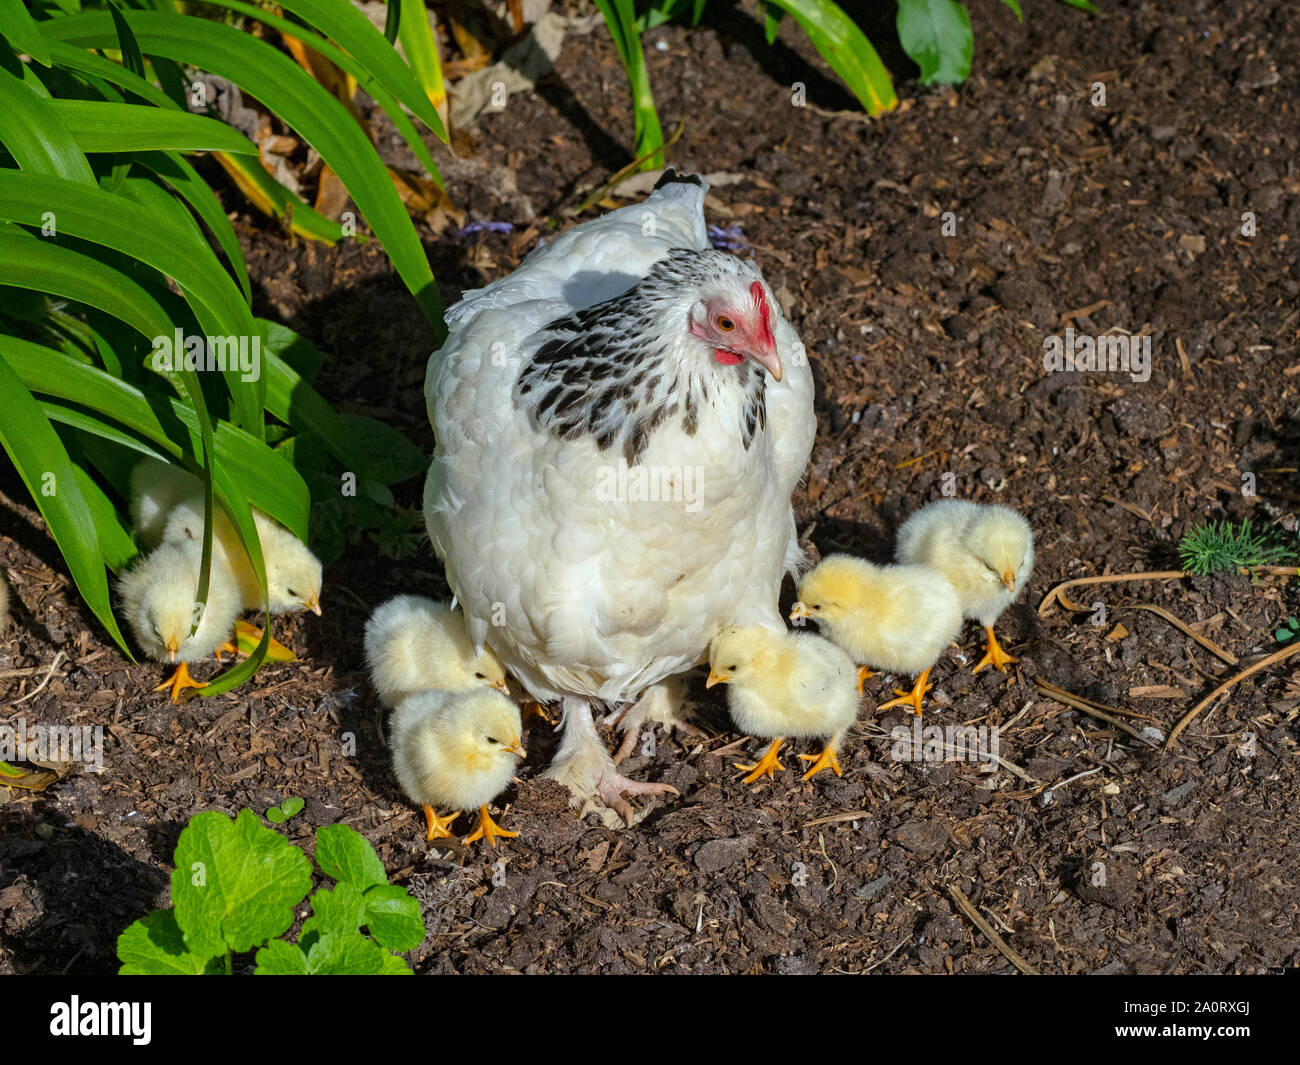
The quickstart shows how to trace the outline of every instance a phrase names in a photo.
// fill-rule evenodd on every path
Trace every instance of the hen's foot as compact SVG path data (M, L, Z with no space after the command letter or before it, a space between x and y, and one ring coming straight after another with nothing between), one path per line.
M838 777L843 775L838 761L836 752L833 746L829 745L819 755L801 754L797 756L800 760L814 763L802 778L805 782L822 770L829 769Z
M469 844L481 839L486 840L491 847L495 848L495 837L516 838L519 833L502 829L491 818L486 803L479 808L479 826L475 831L465 838L464 843Z
M779 749L784 741L784 737L777 737L759 761L751 765L737 764L735 768L748 773L742 780L747 784L752 784L764 777L774 777L775 772L786 768L779 761L777 756Z
M864 694L864 684L865 680L876 675L866 666L860 666L857 671L856 691L860 698Z
M430 842L436 839L452 837L450 827L459 815L459 811L453 811L445 817L440 817L432 807L426 804L423 807L427 825L426 842Z
M646 784L631 780L618 773L596 730L588 700L574 698L565 700L562 741L554 760L543 776L563 784L571 793L571 805L580 811L580 817L596 812L608 828L620 827L621 823L634 824L643 817L645 812L636 808L623 796L624 792L635 795L677 794L676 789L667 784Z
M1020 661L1003 650L997 642L992 626L986 626L985 630L987 637L987 648L983 657L974 668L973 672L978 673L989 665L1003 673L1007 673L1007 665Z
M633 754L637 747L642 729L647 723L660 723L669 733L674 729L696 738L704 739L706 734L686 720L689 716L684 697L685 687L677 677L650 687L636 700L607 715L602 723L618 727L625 737L611 760L616 766Z
M878 710L883 710L903 705L911 706L917 716L922 716L922 700L925 693L931 690L933 686L926 683L931 670L927 668L918 677L911 691L905 692L895 688L895 694L899 697L879 705Z
M188 687L198 689L209 686L206 682L201 682L193 679L188 672L187 663L181 662L171 677L165 680L153 690L156 691L170 689L171 701L179 703L182 690Z
M639 782L623 776L611 768L597 780L596 793L603 803L616 812L631 826L637 818L638 812L624 796L624 792L634 795L647 795L680 794L677 788L664 783Z

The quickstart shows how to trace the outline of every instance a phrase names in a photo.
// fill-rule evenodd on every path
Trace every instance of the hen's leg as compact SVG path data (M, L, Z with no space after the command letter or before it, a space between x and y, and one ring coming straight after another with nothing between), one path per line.
M677 794L677 790L666 784L652 784L633 781L618 773L596 730L589 699L568 696L563 702L563 734L560 746L550 768L543 775L564 784L572 793L571 805L580 808L580 816L597 811L609 827L616 827L619 815L629 826L638 819L638 811L623 797L623 793L652 795L667 793Z
M635 751L642 727L648 723L660 723L669 733L675 728L688 735L703 739L704 733L686 720L688 716L685 699L686 681L680 676L674 676L647 689L637 701L625 705L605 718L603 724L615 725L625 737L612 759L616 766Z
M987 637L987 648L984 656L974 668L973 672L978 673L983 669L991 665L1000 672L1007 673L1007 664L1018 662L1018 659L1005 652L998 643L992 625L984 627Z

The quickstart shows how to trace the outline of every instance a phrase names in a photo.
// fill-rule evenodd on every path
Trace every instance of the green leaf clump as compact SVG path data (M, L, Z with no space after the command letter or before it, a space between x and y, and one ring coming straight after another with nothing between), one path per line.
M1230 521L1202 523L1184 535L1178 546L1183 569L1192 575L1203 576L1221 572L1275 565L1292 565L1298 560L1295 547L1287 547L1271 529L1254 530L1249 519L1244 519L1239 525Z
M234 819L214 810L195 815L182 833L174 855L171 908L155 911L130 925L117 939L121 975L202 975L234 972L234 956L252 954L252 971L258 975L403 975L411 971L399 952L413 950L427 934L418 903L404 888L389 884L382 864L370 843L348 826L334 825L317 829L315 862L246 808ZM310 903L312 913L303 923L296 943L284 940L304 899ZM302 800L291 797L272 809L284 819L300 811ZM333 879L333 887L322 884L312 891L315 873Z

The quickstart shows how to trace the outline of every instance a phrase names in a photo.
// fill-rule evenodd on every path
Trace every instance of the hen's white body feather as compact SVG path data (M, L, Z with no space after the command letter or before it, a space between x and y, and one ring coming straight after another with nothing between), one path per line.
M703 212L704 186L670 183L641 204L614 211L539 248L509 277L468 294L448 314L452 335L429 362L425 400L439 441L424 490L426 524L476 644L488 643L535 698L548 702L572 694L618 703L703 660L709 640L726 624L757 624L783 630L776 603L783 573L803 558L795 540L790 495L802 474L815 432L811 374L794 330L777 311L773 329L786 371L781 382L767 381L767 428L746 451L734 429L742 411L728 408L725 391L689 437L676 422L655 432L638 465L687 475L699 470L700 509L649 502L613 503L592 489L618 472L619 456L585 439L563 441L530 424L511 403L514 383L538 344L535 334L557 318L616 295L640 281L672 248L708 248Z
M629 292L679 249L709 250L703 210L707 186L678 180L659 187L647 200L583 224L533 252L512 275L465 295L448 313L450 336L429 361L425 401L438 440L423 495L426 526L476 646L490 646L535 699L565 702L565 738L550 771L581 799L594 797L632 817L619 792L637 790L616 773L590 719L590 702L623 703L704 660L710 640L726 625L755 624L784 632L777 605L782 576L803 564L789 498L804 470L815 432L811 370L796 334L771 297L771 329L784 371L782 381L764 380L765 419L745 446L746 399L735 367L701 359L699 344L686 330L693 300L668 305L661 320L641 323L636 338L662 346L662 364L681 368L706 398L689 432L685 414L657 423L630 465L621 450L587 435L567 438L518 407L516 388L558 320ZM681 381L667 374L644 387L660 409L687 410L687 399L662 382ZM659 501L639 501L633 479L654 476ZM760 276L748 263L721 267L749 283Z

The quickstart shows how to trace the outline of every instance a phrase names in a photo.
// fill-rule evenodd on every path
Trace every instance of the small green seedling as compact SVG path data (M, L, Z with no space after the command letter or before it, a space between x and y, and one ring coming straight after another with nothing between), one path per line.
M426 933L418 902L402 888L388 884L383 865L369 842L348 826L334 825L317 829L315 862L247 809L233 819L215 810L195 815L181 834L174 856L171 908L156 911L130 925L117 940L122 975L189 975L233 973L235 955L253 953L253 972L258 975L402 975L412 972L398 952L412 950L424 940ZM312 915L304 921L296 943L283 939L312 888L316 872L335 881L332 888L320 885L310 896Z
M1296 638L1300 633L1300 621L1295 617L1291 617L1275 631L1275 638L1279 644L1285 644Z
M1203 576L1220 572L1274 565L1293 564L1296 552L1286 548L1272 530L1256 531L1252 529L1250 519L1244 519L1239 526L1227 521L1203 523L1185 534L1178 547L1184 570L1194 575Z
M282 800L279 806L273 806L267 809L265 815L268 821L277 824L284 823L301 811L304 806L304 800L299 797L289 797Z

